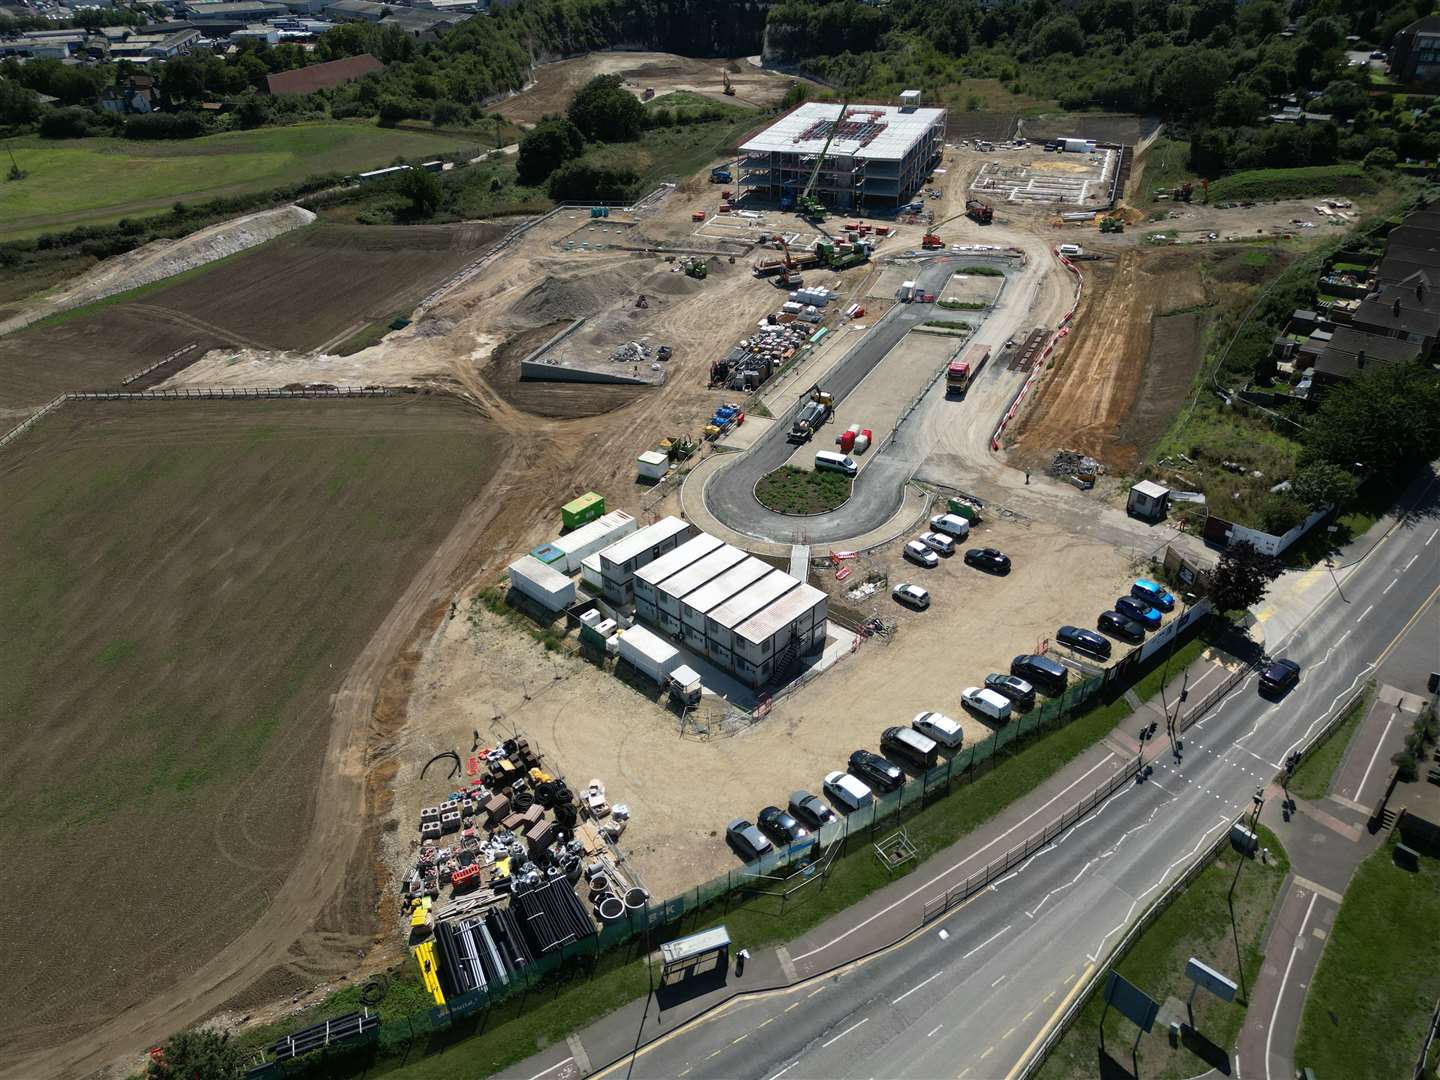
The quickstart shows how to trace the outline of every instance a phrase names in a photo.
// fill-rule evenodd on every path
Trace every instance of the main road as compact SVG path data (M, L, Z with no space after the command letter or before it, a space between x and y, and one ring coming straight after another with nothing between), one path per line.
M1011 1077L1017 1075L1069 1003L1141 913L1252 805L1252 796L1278 773L1287 754L1314 736L1406 632L1437 633L1420 622L1425 605L1440 592L1440 529L1432 478L1414 512L1397 522L1385 522L1352 549L1346 566L1333 575L1324 567L1283 577L1259 613L1268 631L1267 651L1301 663L1300 683L1278 704L1259 697L1253 671L1220 703L1186 732L1180 757L1159 747L1152 778L1124 787L1049 847L903 944L811 979L810 957L797 954L798 985L749 998L694 1022L614 1066L630 1077L746 1078L869 1077Z

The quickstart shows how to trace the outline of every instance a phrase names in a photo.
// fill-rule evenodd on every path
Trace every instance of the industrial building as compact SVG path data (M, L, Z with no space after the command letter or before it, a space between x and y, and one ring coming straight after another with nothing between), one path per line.
M802 195L823 152L824 157L812 195L837 211L894 211L909 202L941 159L947 120L946 110L919 107L919 91L902 92L899 105L850 104L844 107L831 103L803 103L740 147L739 183L764 198L783 204Z
M632 598L632 581L637 570L641 569L695 535L697 531L694 526L680 519L670 516L632 533L598 553L601 575L601 588L606 599L615 604L628 604Z
M786 680L803 658L824 650L827 601L825 593L707 533L700 533L633 572L631 584L637 618L754 687Z

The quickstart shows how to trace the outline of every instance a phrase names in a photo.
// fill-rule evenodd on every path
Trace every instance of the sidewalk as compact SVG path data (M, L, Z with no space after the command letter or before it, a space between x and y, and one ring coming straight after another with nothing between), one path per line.
M570 1080L607 1067L638 1048L745 994L782 988L829 972L906 937L922 925L925 903L1045 827L1097 788L1133 764L1137 744L1132 729L1140 726L1131 712L1106 736L1036 788L918 868L784 945L752 950L742 977L734 974L733 956L747 944L738 940L732 947L732 966L724 982L668 1001L656 993L628 1003L547 1050L496 1075L515 1080ZM1172 701L1187 674L1192 687L1212 677L1218 666L1208 650L1183 672L1177 670L1166 686ZM948 797L964 798L963 788Z
M1289 1078L1295 1074L1294 1051L1307 992L1351 878L1360 863L1384 841L1384 833L1370 834L1366 823L1382 797L1390 772L1389 757L1401 746L1414 714L1400 710L1398 702L1415 698L1383 684L1334 772L1328 795L1317 803L1295 798L1297 810L1286 823L1283 813L1284 792L1277 783L1267 789L1260 820L1284 842L1292 870L1277 899L1266 940L1263 966L1251 992L1251 1000L1234 1055L1237 1075L1249 1078Z

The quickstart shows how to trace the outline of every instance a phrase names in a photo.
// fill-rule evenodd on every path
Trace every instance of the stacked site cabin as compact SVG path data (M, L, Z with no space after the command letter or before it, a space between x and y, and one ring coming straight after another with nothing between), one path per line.
M604 597L614 603L627 604L632 600L632 583L636 571L649 564L695 535L697 531L693 525L671 516L631 533L598 553Z
M557 538L531 553L564 573L572 574L578 571L586 559L638 529L638 523L632 515L623 511L614 511Z
M843 107L832 103L806 102L742 145L739 183L764 198L782 203L803 194L823 150L825 154L812 194L834 210L893 212L910 201L942 158L947 116L945 109L919 108L919 91L905 91L898 105L851 104Z
M633 571L630 582L637 618L754 687L786 675L798 658L816 653L824 648L827 605L826 594L707 533L700 533ZM618 545L628 560L636 534ZM608 549L600 554L602 562L612 554Z

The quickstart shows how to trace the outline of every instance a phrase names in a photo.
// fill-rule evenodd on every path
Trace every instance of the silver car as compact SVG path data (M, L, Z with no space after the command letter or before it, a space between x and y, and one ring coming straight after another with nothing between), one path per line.
M930 604L930 597L928 591L921 587L910 583L900 583L893 588L892 595L895 600L917 610L926 610Z
M939 563L939 556L925 544L919 540L912 540L906 544L903 553L905 559L926 568L935 568Z
M918 540L933 551L942 556L952 556L955 550L955 544L953 538L934 531L921 534Z
M917 714L912 721L912 728L921 734L951 749L960 747L963 740L963 729L954 719L941 713L933 711L926 711Z

